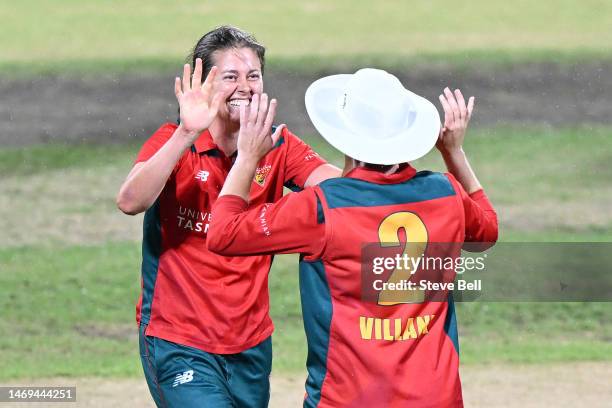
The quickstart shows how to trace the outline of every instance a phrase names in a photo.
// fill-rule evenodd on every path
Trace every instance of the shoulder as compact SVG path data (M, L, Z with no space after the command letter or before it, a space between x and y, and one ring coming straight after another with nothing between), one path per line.
M294 139L300 140L299 138L286 127L282 130L281 134L281 138L296 140ZM274 129L278 128L276 127L278 126L274 126Z
M179 126L175 123L168 122L163 124L155 131L151 137L166 137L168 138L172 136L178 127Z
M145 145L150 144L159 145L165 143L169 139L170 139L178 127L178 124L168 122L163 124L156 130L152 134L145 142Z
M286 127L282 131L279 139L275 147L279 147L283 146L289 149L293 148L297 146L302 146L306 143L303 141ZM278 126L273 126L273 133Z
M297 136L285 127L282 132L281 136L275 146L275 148L281 148L287 153L289 158L298 162L305 162L308 166L312 165L316 167L319 165L326 163L324 159L319 156L312 148L312 147Z
M288 154L295 153L299 150L303 150L299 147L307 146L302 140L285 127L282 131L279 138L268 154L274 156L281 154ZM272 132L273 134L278 126L272 126Z
M444 173L437 173L441 176L442 176L455 192L461 195L464 191L463 187L461 185L457 179L451 174L451 173L448 172Z
M176 130L178 126L172 123L165 123L158 128L143 144L141 149L134 163L145 161L154 155L172 136Z
M299 140L294 134L285 127L282 131L280 136L276 144L274 145L273 150L280 148L285 149L290 145L292 145L296 139ZM273 134L279 126L273 125L271 130Z
M449 173L443 173L430 171L426 170L422 170L417 172L413 178L408 182L417 185L423 185L430 189L444 191L450 193L455 193L454 185L456 182L455 178Z

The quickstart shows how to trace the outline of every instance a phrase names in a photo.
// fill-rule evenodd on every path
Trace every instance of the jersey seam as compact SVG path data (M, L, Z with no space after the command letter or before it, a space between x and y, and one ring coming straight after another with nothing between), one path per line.
M466 234L466 228L465 209L461 197L460 187L458 185L458 181L449 173L445 173L446 178L451 182L451 185L455 191L455 194L459 211L461 222L461 233L462 237L461 241L465 242Z
M322 261L327 260L327 248L332 236L333 232L332 220L331 219L327 202L325 198L325 194L321 190L321 188L317 186L317 187L314 191L316 197L320 200L322 209L324 214L325 221L324 223L325 233L322 245L320 251L318 251L319 256L318 258ZM317 217L316 210L316 202L315 205L315 218Z

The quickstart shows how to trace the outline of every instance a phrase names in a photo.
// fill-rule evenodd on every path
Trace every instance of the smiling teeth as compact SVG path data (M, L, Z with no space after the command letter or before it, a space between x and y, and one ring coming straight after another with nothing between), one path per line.
M246 106L250 105L248 100L233 100L229 102L229 105L235 107L239 107L243 104Z

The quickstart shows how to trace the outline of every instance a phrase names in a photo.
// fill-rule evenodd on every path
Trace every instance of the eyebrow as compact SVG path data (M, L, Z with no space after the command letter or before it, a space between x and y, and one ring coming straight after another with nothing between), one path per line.
M225 70L221 72L223 73L221 74L228 73L238 74L240 73L236 70ZM248 74L255 73L253 72L258 72L259 74L260 70L258 69L253 69L249 71L248 70Z

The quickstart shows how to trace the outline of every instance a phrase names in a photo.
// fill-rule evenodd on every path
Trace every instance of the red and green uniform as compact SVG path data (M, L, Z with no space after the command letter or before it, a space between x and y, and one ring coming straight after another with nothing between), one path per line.
M144 335L215 354L231 354L240 353L259 345L270 337L274 327L269 315L268 274L272 260L271 256L231 257L220 256L208 251L206 244L211 218L211 211L233 162L215 145L209 131L204 131L191 148L186 150L174 168L157 200L146 212L144 218L142 274L142 293L137 306L137 321L144 329ZM274 202L282 197L284 186L301 188L313 170L325 163L311 148L285 129L276 145L261 161L250 192L250 200L254 203ZM137 157L136 162L147 161L164 145L178 127L174 124L165 124L146 141ZM146 371L148 363L143 361Z
M424 407L462 407L456 320L452 297L436 302L384 305L364 301L361 296L362 244L380 242L387 233L397 240L402 229L408 237L413 233L433 243L494 242L497 238L497 217L482 189L469 196L451 174L417 172L406 164L400 171L390 175L359 167L343 177L324 181L319 186L286 196L274 204L248 204L238 196L224 196L215 205L208 244L211 249L227 255L249 255L265 253L301 253L300 284L304 322L308 343L306 396L304 406L311 407L411 406Z

